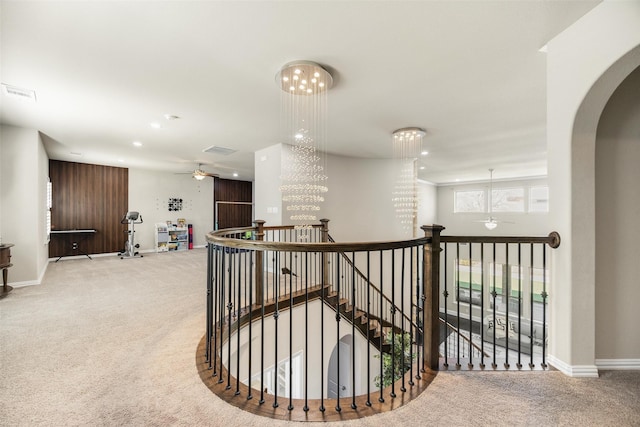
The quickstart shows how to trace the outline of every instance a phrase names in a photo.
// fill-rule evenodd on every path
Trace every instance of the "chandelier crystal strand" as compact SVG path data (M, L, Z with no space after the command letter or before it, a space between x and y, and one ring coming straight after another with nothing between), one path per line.
M332 85L332 77L326 70L316 63L305 61L295 61L284 66L276 76L277 83L281 88L281 114L283 118L284 142L291 147L289 154L282 163L281 187L282 199L290 223L299 231L298 236L304 238L305 233L318 219L321 204L327 192L326 158L325 153L327 133L326 117L327 107L327 91Z
M425 134L425 130L418 128L413 127L399 129L393 132L393 150L394 158L399 159L400 163L400 173L397 179L392 198L397 218L401 225L402 229L408 236L413 237L416 235L417 223L418 201L417 186L417 158L422 148L422 141Z

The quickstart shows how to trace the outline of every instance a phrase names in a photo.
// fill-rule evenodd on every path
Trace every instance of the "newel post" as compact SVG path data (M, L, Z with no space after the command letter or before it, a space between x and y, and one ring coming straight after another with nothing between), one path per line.
M264 267L263 263L264 253L263 251L256 251L255 275L255 279L256 301L262 301L263 296L263 292L264 282L263 284ZM256 228L255 235L255 240L262 241L264 240L264 228L265 220L255 220L254 223Z
M440 243L440 236L443 226L434 224L420 227L425 233L425 237L431 237L431 243L424 246L423 277L423 293L422 297L423 301L424 355L424 360L430 369L435 370L439 370L439 351L440 337L439 308L440 254L441 250Z

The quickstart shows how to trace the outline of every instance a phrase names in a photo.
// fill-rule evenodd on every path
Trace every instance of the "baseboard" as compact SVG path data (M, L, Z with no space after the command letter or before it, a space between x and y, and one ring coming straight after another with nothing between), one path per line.
M566 375L572 377L599 377L597 365L570 365L553 356L554 355L549 355L547 358L548 363Z
M29 286L40 285L42 282L47 269L49 263L47 262L36 280L32 280L19 282L10 282L7 284L13 287L13 288L17 288Z
M598 369L605 370L640 370L640 359L596 359L595 363Z

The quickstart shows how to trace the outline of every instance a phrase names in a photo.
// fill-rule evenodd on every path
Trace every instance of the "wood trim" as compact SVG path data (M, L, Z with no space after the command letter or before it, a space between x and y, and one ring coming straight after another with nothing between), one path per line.
M253 202L253 185L251 181L245 181L224 179L216 177L214 180L214 215L217 210L217 216L214 220L218 230L233 227L252 226L253 205L239 204L217 203L220 202L238 202L249 203Z
M123 250L127 227L119 222L128 209L128 169L116 167L51 160L49 160L49 172L52 185L52 228L58 230L87 229L97 229L97 234L84 236L78 235L52 235L49 245L49 257L57 257L67 255L74 255L73 242L78 243L78 250L90 254L119 252Z
M226 402L241 409L260 416L276 419L295 421L319 421L324 422L357 419L390 411L408 403L426 390L436 377L437 371L428 370L421 373L420 378L413 378L414 385L407 387L406 392L397 392L397 398L390 397L391 385L383 390L384 402L378 401L379 393L377 389L371 391L371 406L366 405L366 395L356 396L356 409L351 408L351 397L341 398L341 412L336 411L336 399L324 399L325 412L320 411L320 399L308 399L309 411L304 411L303 407L306 402L302 399L292 399L293 410L287 410L289 399L279 395L278 399L279 407L273 408L274 395L264 394L264 403L260 404L260 391L252 387L251 392L252 398L248 399L249 387L240 382L239 387L240 394L236 394L236 378L230 375L232 387L227 389L227 377L228 373L225 368L214 377L213 370L209 369L205 355L206 337L202 337L196 351L196 368L201 379L210 391ZM408 385L411 370L405 374L405 381ZM402 378L396 382L396 390L400 390ZM420 372L420 368L416 362L413 372Z

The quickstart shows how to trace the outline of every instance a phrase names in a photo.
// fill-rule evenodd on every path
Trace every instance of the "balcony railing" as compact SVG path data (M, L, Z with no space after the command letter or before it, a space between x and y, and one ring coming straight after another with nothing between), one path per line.
M438 369L447 368L453 359L459 369L464 359L471 368L473 361L494 358L514 350L513 342L498 333L484 332L482 317L508 320L512 325L515 318L508 309L504 316L497 308L508 299L504 286L498 286L498 273L489 276L492 285L480 290L493 292L490 302L483 293L479 309L474 306L477 301L476 278L485 276L484 263L478 267L473 245L497 244L494 238L490 243L440 236L441 226L424 226L425 237L403 241L363 243L337 243L329 236L328 219L304 231L289 227L265 227L263 221L256 221L255 227L221 230L208 234L207 309L206 333L201 346L198 366L204 382L217 394L230 403L261 415L292 420L325 420L357 418L392 409L409 401L427 387ZM546 314L544 307L541 321L536 317L526 324L526 310L518 312L518 330L540 331L544 350ZM518 353L541 343L537 335L529 348L522 336L518 341ZM493 256L492 269L502 265L500 256ZM465 259L459 251L467 242L469 253ZM458 253L452 258L448 247L457 244ZM539 243L548 243L548 238L541 238Z

